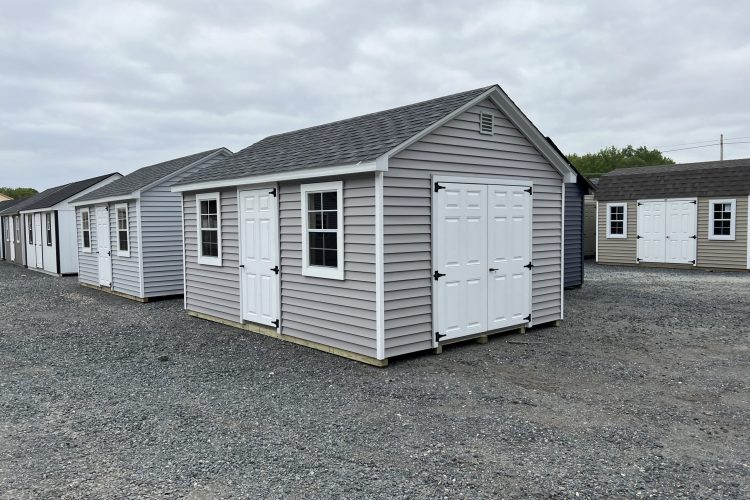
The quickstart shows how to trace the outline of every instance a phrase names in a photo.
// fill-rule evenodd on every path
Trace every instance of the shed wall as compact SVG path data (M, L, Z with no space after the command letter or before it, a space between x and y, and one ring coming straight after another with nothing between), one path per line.
M583 282L583 202L584 190L576 183L567 183L565 186L565 228L564 236L565 242L565 263L564 286L569 287L580 286Z
M627 229L626 238L607 238L606 217L607 219L607 203L621 203L625 201L618 202L610 201L600 201L597 218L598 222L599 236L598 262L616 264L635 264L637 253L637 220L636 201L627 201Z
M136 201L132 200L126 202L115 202L109 204L110 235L111 239L112 274L112 290L139 297L141 297L141 277L139 265L139 256L140 252L137 223L137 210ZM117 224L116 205L125 203L128 205L129 242L130 255L128 257L118 256Z
M98 271L98 255L96 251L97 245L96 216L94 207L89 207L89 219L90 229L91 252L84 252L82 245L82 225L81 208L76 208L76 236L78 252L78 266L79 264L78 278L79 282L98 286L99 282Z
M529 180L534 183L533 204L533 286L532 312L534 324L539 324L560 319L562 311L561 274L562 228L562 177L491 101L485 101L452 120L391 159L384 177L384 231L385 353L387 357L430 348L432 344L432 280L431 233L432 175L458 175L497 178L499 182L506 180ZM478 132L479 113L483 110L492 111L496 117L494 135L483 135Z
M748 231L748 196L718 196L714 198L698 198L698 238L696 263L698 267L703 267L733 269L747 269ZM708 240L710 199L736 199L735 240Z

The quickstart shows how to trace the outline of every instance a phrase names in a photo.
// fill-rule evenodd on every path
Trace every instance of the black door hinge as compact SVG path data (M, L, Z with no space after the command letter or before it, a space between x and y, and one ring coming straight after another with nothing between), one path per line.
M637 258L637 260L636 258L637 262L639 262L643 259Z
M529 315L524 318L523 319L527 322L531 322L532 316L530 313Z
M442 189L445 189L445 186L440 186L438 182L435 182L434 185L434 192L437 192Z
M693 235L689 238L693 239L697 239L697 235Z
M533 263L531 262L530 262L526 265L522 267L530 269L534 267Z
M526 192L530 194L531 195L533 195L533 189L532 187L528 187L528 188L524 190Z
M274 197L278 196L277 195L277 190L278 189L274 188L268 193L270 194Z
M272 321L272 323L278 330L280 322L279 319L275 319L277 320Z
M440 341L440 339L448 335L446 334L440 334L439 332L435 332L435 341L438 342Z
M644 204L639 202L638 201L637 206L641 206Z
M638 239L642 239L643 237L639 235L637 235L636 238Z
M279 266L278 265L270 269L272 271L277 275L279 274L280 270Z
M435 281L438 281L440 277L445 276L445 274L440 272L436 270L433 275Z
M690 261L689 262L694 265L696 264L696 261L694 260Z
M240 268L244 268L246 266L244 264L240 264L239 266Z
M692 200L691 202L690 200L690 203L695 204L697 205L697 201L696 200Z

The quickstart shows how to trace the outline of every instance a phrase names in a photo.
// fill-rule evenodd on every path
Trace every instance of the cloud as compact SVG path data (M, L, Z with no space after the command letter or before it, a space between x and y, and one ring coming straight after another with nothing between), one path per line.
M205 2L194 0L150 2L74 1L53 3L32 0L4 3L0 31L0 185L31 185L39 189L108 171L128 172L145 165L221 145L237 150L267 135L499 82L543 132L552 136L566 152L589 152L611 145L667 145L717 138L722 131L728 138L750 136L750 102L745 85L750 79L750 45L745 26L750 4L728 1L720 7L700 1L566 2L543 1L405 2L386 0L353 3L322 0ZM718 157L717 147L670 152L677 161L695 161ZM750 145L727 145L727 157L750 157Z

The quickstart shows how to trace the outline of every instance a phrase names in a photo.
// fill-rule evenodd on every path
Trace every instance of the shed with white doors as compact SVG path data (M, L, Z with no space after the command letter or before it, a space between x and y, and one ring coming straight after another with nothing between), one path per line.
M29 269L60 275L73 275L78 273L78 258L75 215L75 211L70 202L73 198L97 189L122 177L119 173L112 173L71 183L53 188L41 196L36 196L17 206L23 226L26 264Z
M2 215L3 212L10 209L14 206L23 201L23 199L12 199L8 200L0 201L0 233L2 237L2 244L0 244L0 258L3 260L7 260L13 262L15 259L15 239L12 215Z
M391 357L443 346L447 342L558 321L563 318L564 184L577 178L565 160L498 86L492 86L271 137L252 145L214 167L185 178L172 189L183 194L185 254L185 307L191 315L252 330L383 367Z
M750 233L748 213L750 198L750 159L721 161L619 169L605 175L599 180L596 191L597 209L596 258L598 263L685 268L703 268L729 270L750 270Z
M79 283L143 302L150 298L183 294L182 228L181 197L171 191L171 186L186 176L212 166L232 154L223 147L141 168L107 185L76 198L72 202L76 209L77 247L79 267Z

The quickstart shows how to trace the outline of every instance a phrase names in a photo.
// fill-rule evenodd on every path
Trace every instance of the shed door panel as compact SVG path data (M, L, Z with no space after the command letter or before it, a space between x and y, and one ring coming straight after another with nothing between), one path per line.
M697 204L695 200L669 199L667 203L666 232L666 262L677 264L695 263L697 238L697 220L696 216Z
M97 235L96 235L98 259L98 264L99 284L105 286L111 286L112 274L111 245L110 234L109 212L106 206L97 206L95 210L96 224Z
M33 228L34 236L34 242L36 250L37 260L36 264L39 269L44 267L43 235L42 224L42 214L37 212L34 216Z
M37 248L34 241L30 241L29 235L30 229L33 237L33 214L26 214L22 216L24 226L24 231L26 246L26 250L27 260L26 265L30 268L37 268ZM38 258L41 262L41 253Z
M488 330L500 329L525 323L530 312L530 268L526 267L531 261L531 196L523 187L490 185L488 199L489 284L487 296L488 304Z
M666 234L665 217L666 201L639 201L637 204L637 231L638 235L637 244L637 256L640 262L665 262L665 248Z
M276 198L266 189L240 192L241 256L241 267L243 302L243 320L271 326L279 318L277 309L279 289L279 275L273 270L278 264L277 252L278 246L278 226Z
M15 262L15 236L14 217L7 217L6 220L8 224L9 228L10 242L9 248L10 260Z

